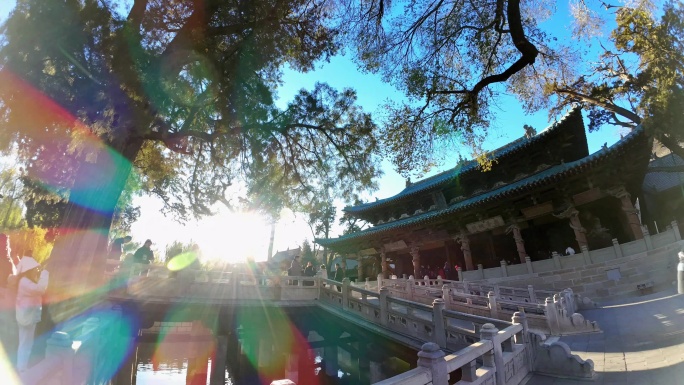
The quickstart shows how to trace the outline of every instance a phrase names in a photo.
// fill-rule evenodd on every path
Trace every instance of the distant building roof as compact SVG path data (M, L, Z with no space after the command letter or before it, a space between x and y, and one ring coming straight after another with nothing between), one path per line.
M520 194L540 186L552 184L571 176L579 174L621 154L628 144L634 143L638 138L645 139L643 127L639 126L614 145L602 149L582 159L554 166L522 179L491 190L450 205L444 209L431 211L403 219L388 222L357 232L335 238L314 240L319 244L329 246L356 239L371 237L393 230L410 227L426 223L484 204Z
M677 187L684 183L684 172L649 172L647 169L647 173L644 179L643 188L645 191L656 192L660 192L668 190L674 187ZM663 157L655 159L649 163L649 169L656 168L663 168L680 166L684 166L684 160L678 156L672 153L671 153Z
M272 262L276 262L279 263L283 261L291 261L295 256L300 255L301 257L301 248L299 247L295 249L290 249L282 251L277 251L273 256L271 259Z
M412 197L419 193L435 188L452 181L459 176L471 172L478 171L480 166L477 160L470 160L451 169L438 174L407 185L405 189L391 197L344 208L343 211L350 213L359 213L391 204L401 199ZM501 158L529 148L529 147L545 141L549 135L563 129L567 126L572 126L573 120L579 119L581 123L581 108L575 107L561 119L537 134L529 138L524 136L492 151L491 156L495 158ZM581 125L577 127L584 133L584 127Z

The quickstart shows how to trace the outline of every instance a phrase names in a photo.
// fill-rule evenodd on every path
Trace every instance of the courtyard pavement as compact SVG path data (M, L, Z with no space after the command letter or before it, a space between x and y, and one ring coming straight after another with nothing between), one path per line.
M599 308L580 312L589 320L597 321L604 332L562 337L560 340L568 344L573 353L578 355L583 359L592 359L597 376L591 381L574 380L535 375L521 385L586 385L590 384L619 385L684 385L684 295L677 295L675 289L645 296L623 299L611 302L604 301Z

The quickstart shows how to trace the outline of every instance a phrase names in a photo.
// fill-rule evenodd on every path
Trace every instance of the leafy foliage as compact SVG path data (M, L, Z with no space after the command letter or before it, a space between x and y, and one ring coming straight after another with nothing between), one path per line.
M297 193L309 191L318 177L316 167L323 161L328 161L342 194L353 194L367 187L370 180L378 174L373 121L355 105L356 95L352 90L335 91L323 84L310 91L303 91L282 111L274 107L275 92L281 80L281 66L286 63L298 70L311 70L317 60L326 59L337 51L336 30L326 21L328 4L324 1L280 0L267 2L210 0L199 2L134 1L127 14L112 1L78 1L52 2L21 0L2 29L5 43L0 50L0 62L5 76L20 79L17 84L25 85L58 106L59 116L36 117L21 97L27 90L3 86L0 92L4 148L16 143L23 160L42 174L51 175L59 188L70 189L82 171L84 162L100 153L91 147L94 137L129 160L139 174L137 181L142 191L162 197L166 211L181 219L211 215L213 204L240 205L229 195L231 186L247 184L236 193L272 213L297 200ZM137 215L130 207L116 218L125 224Z
M315 253L310 244L308 240L306 240L302 243L301 250L301 262L304 267L306 266L308 262L311 262L314 266L317 269L320 264L316 257Z
M595 130L607 123L632 127L642 122L651 134L674 151L681 151L682 131L676 124L682 118L683 19L681 3L669 2L657 11L649 1L631 2L624 5L578 1L571 3L573 39L558 40L542 22L556 12L555 2L504 0L489 1L347 0L341 20L347 41L353 49L361 69L381 75L400 89L409 98L406 103L387 103L387 120L381 130L382 146L399 171L406 176L429 169L440 158L453 153L455 144L464 144L471 148L485 170L491 165L489 157L481 151L480 145L485 139L502 92L515 95L528 113L548 109L556 117L571 104L580 103L589 111L590 129ZM609 37L600 34L607 18L615 16L617 26ZM604 52L596 61L587 56L589 44L597 44ZM658 20L654 15L663 13Z
M24 256L31 252L34 258L41 263L45 261L49 256L53 247L54 243L49 240L48 231L49 230L37 227L30 228L26 227L10 232L9 235L12 253L15 256Z
M345 14L342 18L347 37L354 48L360 67L367 71L379 73L408 96L408 102L387 104L388 119L382 130L383 144L400 172L407 175L419 166L423 166L421 172L429 167L442 150L453 151L453 146L441 148L437 144L444 141L467 144L474 149L484 138L499 88L493 87L496 83L509 82L509 87L521 93L529 89L520 82L530 75L533 63L536 70L560 72L567 70L566 63L557 56L557 48L550 48L551 38L537 26L551 11L553 3L538 1L523 4L519 1L467 1L456 0L427 2L415 0L395 1L376 0L366 1L348 0L345 4Z

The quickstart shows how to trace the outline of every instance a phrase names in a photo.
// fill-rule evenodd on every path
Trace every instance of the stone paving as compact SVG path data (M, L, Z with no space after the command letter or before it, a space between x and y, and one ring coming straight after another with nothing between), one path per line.
M599 308L582 312L586 319L598 321L603 332L563 337L560 340L568 344L573 352L584 359L593 359L596 376L593 381L574 380L534 375L521 385L560 385L591 384L614 385L620 384L649 385L684 385L684 295L677 295L674 289L654 294L610 302L604 301Z

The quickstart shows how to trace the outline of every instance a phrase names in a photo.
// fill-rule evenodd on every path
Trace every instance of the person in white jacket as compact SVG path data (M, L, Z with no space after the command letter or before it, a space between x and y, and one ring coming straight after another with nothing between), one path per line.
M19 340L17 356L17 369L19 372L26 370L34 339L35 330L37 323L41 321L42 303L42 296L45 292L47 288L49 278L49 274L46 270L42 270L40 265L33 257L23 257L17 266L17 276L18 282L16 304L16 319L18 324L19 336Z

